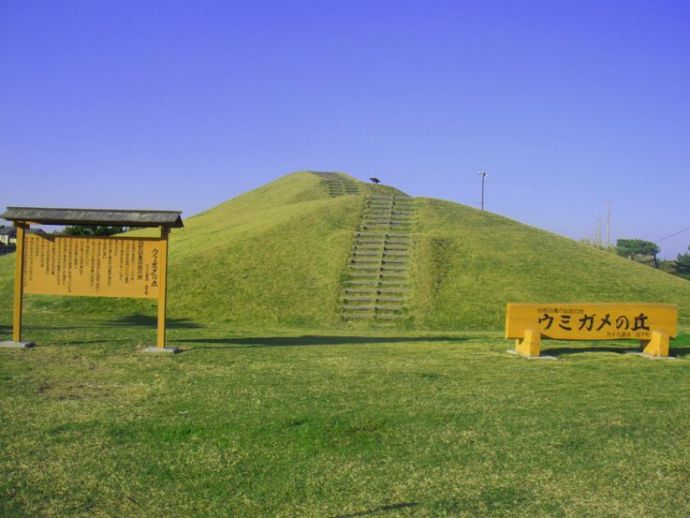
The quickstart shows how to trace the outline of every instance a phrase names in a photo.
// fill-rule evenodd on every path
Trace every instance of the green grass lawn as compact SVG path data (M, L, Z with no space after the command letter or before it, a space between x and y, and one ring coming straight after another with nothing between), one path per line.
M150 317L119 314L110 318L61 320L30 314L25 336L40 344L30 351L0 351L0 515L86 515L361 516L551 515L686 516L690 513L690 340L687 330L672 344L678 360L656 361L620 354L634 343L545 342L543 352L555 354L559 361L531 361L505 354L512 344L493 332L416 333L388 330L366 332L293 329L245 329L180 320L172 323L169 340L185 352L171 357L138 353L139 346L155 339ZM0 339L8 339L6 326Z

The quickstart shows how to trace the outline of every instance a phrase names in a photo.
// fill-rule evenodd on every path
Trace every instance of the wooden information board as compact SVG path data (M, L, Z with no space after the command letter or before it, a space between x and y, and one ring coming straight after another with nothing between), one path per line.
M57 236L30 234L25 237L25 255L23 281L25 294L146 298L157 299L159 294L162 242L157 238Z
M166 327L168 246L170 229L184 227L178 211L21 207L9 207L0 217L13 222L17 230L13 308L12 341L0 342L0 347L17 348L33 347L33 342L22 342L22 311L24 294L140 298L157 299L157 332L156 347L143 350L162 352L178 352L176 347L165 348ZM60 225L77 225L89 228L108 226L134 228L160 228L160 238L145 238L126 236L77 236L40 233L30 234L29 229L31 224Z

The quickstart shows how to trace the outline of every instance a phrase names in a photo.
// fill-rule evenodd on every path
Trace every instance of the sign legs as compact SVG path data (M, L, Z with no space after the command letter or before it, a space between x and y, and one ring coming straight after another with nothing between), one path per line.
M26 342L22 341L22 315L24 280L25 246L25 236L28 229L29 225L23 222L17 222L15 225L17 229L15 267L15 278L13 300L13 316L12 341L0 342L0 348L18 348L23 349L32 347L36 344L32 342Z
M168 241L169 231L167 227L161 227L161 240L160 263L160 279L158 303L157 314L157 347L161 348L165 348L166 328L166 315L167 293L167 271L168 249Z
M167 288L168 239L169 237L169 228L165 226L161 226L161 245L159 264L160 277L159 284L159 290L157 310L157 334L156 347L146 347L142 352L157 353L175 353L180 352L178 348L174 347L166 347L166 322Z
M644 354L654 357L669 357L669 342L670 342L668 333L653 330L651 340L647 341L642 341L643 353Z
M524 332L524 338L516 340L516 346L515 350L517 354L528 357L540 357L541 334L539 330L531 329L526 329Z

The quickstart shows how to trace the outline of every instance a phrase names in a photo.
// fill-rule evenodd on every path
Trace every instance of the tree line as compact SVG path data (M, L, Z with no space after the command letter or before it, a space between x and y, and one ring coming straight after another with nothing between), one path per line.
M657 258L661 248L654 242L638 239L618 239L616 243L615 251L619 255L627 258L682 277L690 280L690 253L678 254L676 260L661 260ZM690 252L690 245L688 249Z

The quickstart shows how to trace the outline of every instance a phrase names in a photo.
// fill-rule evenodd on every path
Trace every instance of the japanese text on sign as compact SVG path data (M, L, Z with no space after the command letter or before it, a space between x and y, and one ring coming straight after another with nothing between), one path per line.
M116 297L158 298L160 240L151 238L44 236L31 234L26 236L25 246L24 279L24 292L34 294Z
M526 328L540 332L545 337L559 339L596 340L607 339L649 339L652 331L666 331L671 337L676 335L677 308L673 305L659 304L611 304L603 303L599 304L508 304L506 324L506 337L520 337Z

